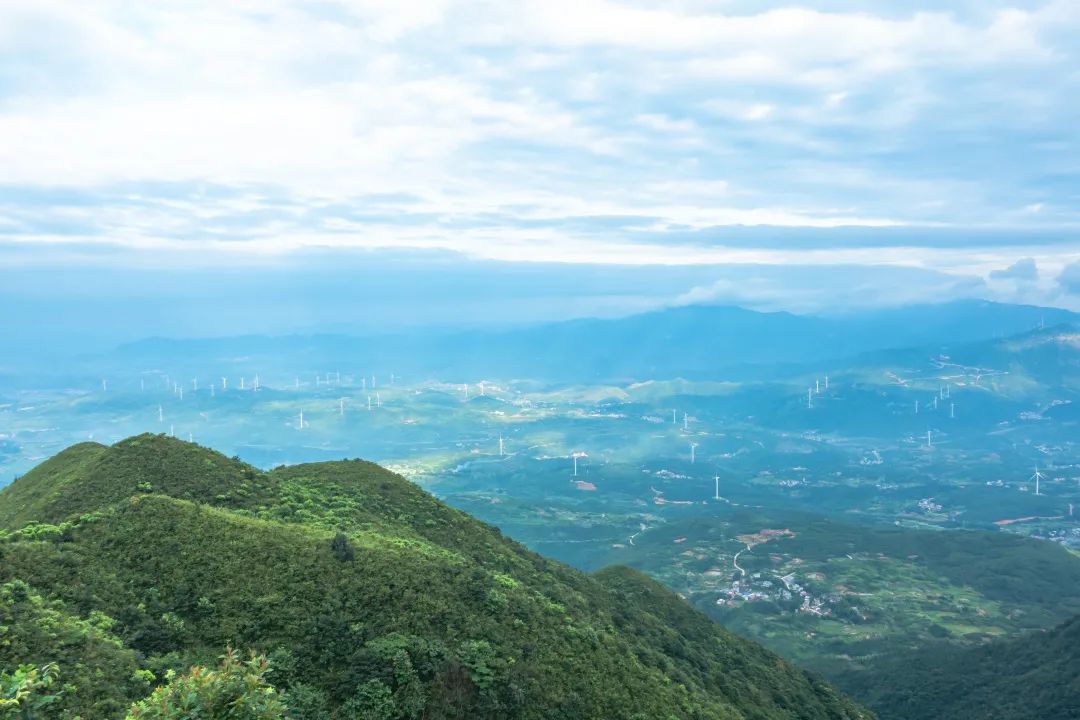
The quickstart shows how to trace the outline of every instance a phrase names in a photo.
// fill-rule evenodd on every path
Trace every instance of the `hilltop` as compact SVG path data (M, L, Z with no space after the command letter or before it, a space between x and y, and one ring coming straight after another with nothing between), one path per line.
M272 680L297 718L328 718L346 703L353 710L377 702L382 718L862 718L870 715L818 679L710 622L671 592L633 570L614 567L591 577L529 551L489 526L445 505L404 479L370 463L355 460L292 466L265 472L195 445L160 436L143 434L108 447L86 442L62 452L0 492L0 621L20 640L4 647L1 664L57 662L71 686L54 708L56 716L115 717L168 674L195 664L211 665L227 644L269 654ZM72 632L45 632L45 627L68 626Z

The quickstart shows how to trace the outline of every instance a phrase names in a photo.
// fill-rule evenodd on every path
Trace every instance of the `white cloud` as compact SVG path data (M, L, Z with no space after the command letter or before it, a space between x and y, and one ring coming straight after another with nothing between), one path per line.
M1080 107L1074 38L1080 22L1075 3L1057 1L1018 10L871 13L790 7L741 12L736 3L623 3L606 0L525 0L521 3L351 0L165 0L133 6L120 0L8 0L0 4L0 58L15 71L0 76L0 238L26 243L70 240L223 251L245 241L249 252L279 252L311 245L449 248L481 257L613 263L818 262L817 258L702 246L682 235L718 226L839 227L1080 225L1067 159L1078 138L1070 122ZM928 266L985 277L1022 255L973 244L951 255L910 246L852 252L850 262ZM1073 256L1045 247L1036 259L1045 274L1061 268ZM84 204L48 199L48 188L84 194ZM43 193L34 208L18 208L24 190ZM229 192L199 198L190 189L201 185Z

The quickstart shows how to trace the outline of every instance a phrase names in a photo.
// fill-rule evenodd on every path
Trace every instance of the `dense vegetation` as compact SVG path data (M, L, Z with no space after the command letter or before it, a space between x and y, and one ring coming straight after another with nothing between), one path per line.
M210 706L227 697L263 712L235 717L274 717L280 704L292 719L353 718L854 718L868 715L827 685L703 618L676 596L634 571L618 567L591 577L537 555L374 464L354 461L295 466L267 473L188 443L145 434L108 448L92 444L75 445L0 492L0 667L11 676L19 666L57 664L61 690L42 710L42 717L164 717L181 697ZM242 663L231 655L217 663L227 645L264 654L269 665Z
M883 720L936 720L940 718L979 718L983 720L1074 720L1080 717L1080 616L1050 631L1037 631L1018 639L998 640L977 648L963 648L942 644L911 654L899 654L884 660L873 672L853 673L844 679L845 686L873 705Z

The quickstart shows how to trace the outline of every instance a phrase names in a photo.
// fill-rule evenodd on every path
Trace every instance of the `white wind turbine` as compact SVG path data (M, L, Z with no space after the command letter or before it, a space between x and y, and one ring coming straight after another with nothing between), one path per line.
M1036 463L1034 473L1029 480L1035 480L1035 495L1040 495L1040 482L1043 477L1045 477L1039 470Z
M715 485L715 489L714 500L720 500L719 491L719 476L715 474L714 479Z
M690 443L690 460L691 464L695 463L696 456L695 452L698 445L697 443Z
M573 462L573 476L577 478L578 472L578 458L586 458L589 456L583 451L575 451L571 455Z

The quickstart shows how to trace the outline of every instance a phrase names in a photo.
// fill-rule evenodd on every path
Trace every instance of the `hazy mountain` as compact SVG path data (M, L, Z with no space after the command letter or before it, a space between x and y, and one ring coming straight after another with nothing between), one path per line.
M805 316L782 312L764 313L731 306L689 305L615 319L584 319L510 329L450 331L364 337L333 335L267 337L255 336L197 340L151 339L125 345L107 358L108 364L198 370L211 367L248 370L272 377L274 372L310 372L375 373L386 383L390 374L435 376L447 380L523 377L555 381L610 381L678 377L696 378L744 372L747 366L820 362L889 348L922 347L946 348L966 343L1009 336L1044 325L1079 322L1080 316L1064 310L973 301L917 306L835 316Z

